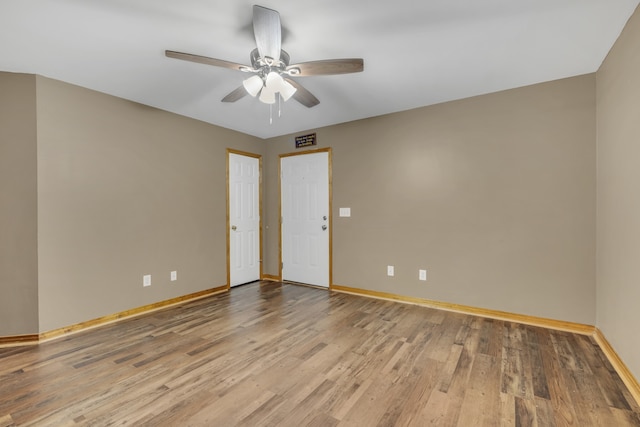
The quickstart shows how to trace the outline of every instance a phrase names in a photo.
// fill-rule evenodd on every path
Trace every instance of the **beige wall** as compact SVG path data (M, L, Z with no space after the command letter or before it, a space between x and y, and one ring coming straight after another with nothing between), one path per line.
M598 243L597 266L597 324L636 378L640 378L640 335L637 330L640 323L640 95L640 56L638 48L640 41L640 13L637 9L597 74L597 154L598 196L597 239Z
M587 75L320 129L316 131L320 147L333 148L333 280L334 284L594 325L595 321L595 75ZM266 272L278 274L277 153L293 152L293 135L269 140L269 158L266 162L268 242ZM351 207L352 218L338 218L339 207ZM428 269L428 282L418 281L418 269ZM386 265L395 265L395 277L386 277Z
M132 308L226 284L226 148L231 147L260 154L265 144L252 137L71 85L37 76L39 280L39 330L43 332ZM152 274L152 286L143 289L141 277L145 274ZM170 282L170 270L178 270L178 282Z
M595 125L594 75L588 75L321 129L317 130L320 145L333 147L334 207L334 280L336 284L583 323L595 323ZM225 208L225 147L265 154L265 274L278 274L278 219L277 154L294 151L291 136L264 141L50 79L37 77L39 280L39 331L45 331L226 283ZM352 207L353 218L337 218L338 207ZM428 268L429 281L417 281L417 269ZM384 273L386 264L396 265L396 277L388 278ZM141 287L142 274L152 274L153 286ZM176 268L180 281L171 284L167 275Z
M31 75L4 73L0 72L0 336L31 334L37 332L38 323L37 230L36 154L36 103L35 76Z

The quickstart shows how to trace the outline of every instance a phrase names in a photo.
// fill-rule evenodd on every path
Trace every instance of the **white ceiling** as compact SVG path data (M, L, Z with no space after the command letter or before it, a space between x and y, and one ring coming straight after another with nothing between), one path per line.
M292 99L283 105L281 118L274 107L272 125L269 121L269 107L248 96L234 103L220 103L221 98L240 85L246 74L231 70L167 58L164 49L181 51L249 65L249 53L255 46L252 30L252 2L241 0L4 0L0 1L0 71L34 73L92 89L263 138L304 131L310 129L596 71L640 0L258 0L260 5L280 11L283 28L283 49L290 53L292 63L323 59L364 57L365 71L357 74L298 78L321 102L309 110Z

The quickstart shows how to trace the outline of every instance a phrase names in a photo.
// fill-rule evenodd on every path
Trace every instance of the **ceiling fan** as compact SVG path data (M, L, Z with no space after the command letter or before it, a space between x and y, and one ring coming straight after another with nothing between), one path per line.
M251 66L203 56L169 50L164 51L167 57L237 70L254 75L243 81L242 85L231 92L223 98L221 102L234 102L249 94L268 104L273 104L279 96L285 101L292 97L303 105L310 108L319 104L319 100L310 92L293 79L298 77L354 73L363 71L363 58L353 58L322 60L299 63L290 65L290 58L288 53L281 49L281 29L280 16L277 11L260 6L253 5L253 27L257 48L252 50L250 54Z

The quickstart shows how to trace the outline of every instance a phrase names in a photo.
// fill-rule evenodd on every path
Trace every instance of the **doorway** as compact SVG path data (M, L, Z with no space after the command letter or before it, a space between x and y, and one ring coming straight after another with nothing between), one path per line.
M227 154L227 285L232 287L258 280L262 277L262 228L261 224L262 186L262 156L228 149Z
M300 153L280 155L280 210L281 214L280 231L280 276L282 280L329 288L331 281L331 232L332 228L331 207L331 149L327 148Z

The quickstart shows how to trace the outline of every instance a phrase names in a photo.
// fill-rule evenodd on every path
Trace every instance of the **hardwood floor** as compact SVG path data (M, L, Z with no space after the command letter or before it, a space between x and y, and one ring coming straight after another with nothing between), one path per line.
M225 293L34 346L0 349L0 426L105 426L109 425L192 426L640 426L640 409L591 337L562 332L300 286L265 282L239 287Z

